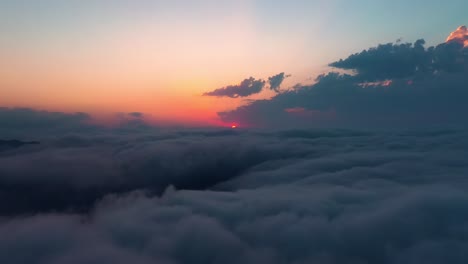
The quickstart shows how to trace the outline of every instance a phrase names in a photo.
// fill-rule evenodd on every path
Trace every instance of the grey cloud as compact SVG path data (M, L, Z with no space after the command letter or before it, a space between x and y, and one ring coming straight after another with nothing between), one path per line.
M89 131L93 129L93 126L89 124L91 117L85 113L69 113L42 111L26 108L5 108L0 107L0 124L2 124L0 128L0 137L12 137L18 135L33 134L35 133L39 134L57 133L57 134L74 131L77 132ZM29 132L34 131L33 133Z
M343 60L331 63L330 66L337 68L349 70L355 70L361 78L371 81L371 80L401 78L412 76L418 71L425 71L432 62L432 50L427 50L424 48L425 40L418 40L413 44L409 43L401 44L397 44L389 43L354 54Z
M252 77L244 80L238 85L232 85L220 88L213 91L202 94L205 96L227 97L234 98L243 97L247 97L261 92L265 86L266 82L265 80L259 79L258 80ZM287 75L286 76L284 72L268 78L269 88L274 91L278 92L285 78L289 77L291 75Z
M207 190L177 190L169 186L162 195L157 197L140 192L110 195L94 205L87 214L73 214L66 212L9 217L5 215L0 222L0 249L1 263L251 263L372 263L395 264L425 261L432 263L465 263L468 246L468 236L467 183L463 176L468 170L467 156L468 144L466 131L449 130L381 133L338 130L296 130L291 131L263 133L257 132L226 136L212 136L201 138L185 135L178 139L217 145L224 141L251 142L257 148L279 153L251 166L236 176ZM128 149L140 143L146 145L174 139L120 139ZM219 148L230 156L238 144L232 144ZM175 155L172 170L178 170L180 160ZM191 163L203 163L203 160L189 158ZM147 155L148 151L140 150L141 156L137 160ZM203 152L198 149L196 153L207 155L210 151ZM160 177L156 169L153 177ZM199 174L185 176L199 178ZM141 173L134 171L134 178ZM214 156L223 155L218 152Z
M13 140L0 140L0 152L21 147L27 145L35 145L40 143L36 141L25 142L27 141Z
M454 72L466 70L467 49L463 48L463 43L455 42L444 43L434 47L424 48L425 41L421 39L412 44L411 43L397 44L389 43L354 54L343 60L331 63L330 66L341 69L356 71L357 75L360 79L369 81L378 80L413 77L418 75L431 74L436 71Z
M128 113L119 113L115 116L118 122L118 126L116 129L122 132L127 133L136 130L150 130L155 128L155 126L150 124L149 123L145 118L146 117L144 113L138 112L132 112Z
M284 127L331 127L368 128L437 127L464 127L468 125L464 116L467 111L468 91L465 86L468 81L468 49L464 49L459 43L445 43L433 48L424 49L424 41L420 40L414 44L386 44L353 55L346 59L330 64L335 67L355 70L355 74L340 74L333 72L319 76L315 84L301 87L277 95L270 100L259 100L240 107L234 110L219 113L220 118L227 122L235 122L248 126L268 127L273 128Z
M279 92L280 87L281 89L281 84L282 84L285 78L290 77L290 75L286 75L283 71L282 73L276 75L268 78L268 82L270 86L270 89L276 92Z
M435 263L441 263L443 254L451 254L451 263L463 263L468 237L463 231L468 223L466 183L463 177L468 168L466 160L468 145L466 131L449 130L382 133L331 129L327 130L298 130L275 132L216 133L212 131L175 131L149 136L145 134L93 136L78 136L44 140L39 146L6 151L0 157L0 197L15 209L22 208L19 212L2 213L0 224L0 249L0 261L7 263L232 263L304 263L313 262L338 263L408 263L426 260L429 253ZM156 186L162 196L156 196L146 190ZM85 206L87 211L72 210L73 206Z
M234 98L242 97L246 97L251 95L256 94L261 92L265 85L265 81L260 79L256 80L255 78L251 77L244 80L238 85L232 85L217 89L211 92L204 93L204 96L229 97Z
M128 114L131 116L137 118L141 118L145 115L143 113L139 112L132 112Z
M121 113L116 113L113 117L112 121L116 121L116 125L109 127L97 124L90 114L81 112L75 113L55 112L45 111L29 108L10 108L0 107L0 122L2 125L0 128L0 140L14 140L18 138L35 141L39 138L78 134L83 135L90 135L105 134L111 132L129 133L133 131L143 132L144 131L151 132L158 129L158 125L150 124L147 120L145 114L139 112Z
M7 151L0 158L0 192L3 197L18 201L11 204L0 204L0 212L8 214L31 210L84 209L100 197L113 192L120 193L143 188L155 193L161 193L169 184L184 189L206 189L226 180L236 176L252 167L265 161L305 155L305 150L294 149L294 144L286 148L277 142L257 137L247 137L239 143L242 134L219 131L188 131L151 134L132 132L133 136L123 135L118 131L107 136L68 136L55 139L45 139L37 146ZM22 199L16 199L19 194Z

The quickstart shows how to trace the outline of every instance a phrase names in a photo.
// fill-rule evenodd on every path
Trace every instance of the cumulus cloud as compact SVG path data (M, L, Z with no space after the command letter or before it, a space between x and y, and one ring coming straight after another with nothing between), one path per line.
M402 44L396 44L390 43L366 50L365 50L360 53L354 54L343 60L331 63L330 66L337 68L357 71L358 75L364 79L373 80L391 78L399 78L412 76L419 70L425 70L431 59L430 52L424 49L425 40L419 40L412 44L408 43Z
M205 93L204 96L228 97L235 98L242 97L246 97L251 95L256 94L261 92L265 85L265 81L260 79L256 80L255 78L251 77L244 80L238 85L232 85L217 89L213 91Z
M460 26L456 31L452 32L449 36L446 41L447 43L454 42L458 43L464 46L464 47L468 47L468 30L466 26Z
M282 84L285 78L290 77L290 75L285 75L285 73L283 72L281 73L276 75L268 78L268 82L270 86L270 89L276 92L279 92L280 87L281 89L281 84Z
M220 118L227 122L236 122L249 126L274 127L328 127L379 128L423 127L446 126L466 127L468 124L464 115L467 111L468 91L465 86L468 81L468 52L460 43L454 42L443 43L435 47L426 48L422 39L412 44L387 44L366 50L330 64L340 70L352 70L353 74L340 74L333 72L319 76L314 85L301 86L291 91L287 91L277 95L270 100L257 100L232 111L218 113Z

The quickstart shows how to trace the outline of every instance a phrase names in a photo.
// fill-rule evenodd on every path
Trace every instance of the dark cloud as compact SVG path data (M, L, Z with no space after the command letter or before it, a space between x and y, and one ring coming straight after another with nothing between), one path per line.
M60 133L72 131L81 132L85 130L89 130L94 127L88 123L92 119L87 113L70 113L42 111L35 110L27 108L4 108L0 107L0 137L9 137L26 134L32 135L37 134Z
M130 132L134 130L149 130L155 127L145 120L145 114L144 114L140 112L131 112L129 113L117 113L116 118L118 123L118 127L117 129L123 132Z
M373 48L354 54L343 60L331 63L330 66L341 69L352 70L357 73L356 77L369 81L400 78L406 78L421 75L430 75L437 71L452 72L459 72L467 69L467 61L468 49L464 48L462 43L456 40L441 44L435 47L424 48L425 41L421 39L414 43L396 44L390 43Z
M233 177L266 160L303 156L305 151L293 149L293 145L287 148L269 140L254 137L238 142L242 135L229 131L184 131L176 133L139 133L134 130L123 135L120 129L107 136L69 136L43 140L39 146L7 152L0 159L0 196L18 202L1 204L0 211L6 214L32 210L76 209L80 211L100 197L113 192L120 193L143 188L155 193L160 193L169 185L184 189L204 190Z
M18 140L0 140L0 152L3 151L7 150L21 147L27 145L35 145L40 143L36 141L34 141L26 142Z
M48 139L34 149L20 148L0 155L0 193L3 208L7 204L17 208L24 202L23 211L13 216L2 213L0 219L0 263L311 263L376 263L389 264L412 263L465 263L468 246L468 237L467 182L464 176L468 170L468 135L466 131L450 130L434 130L390 132L364 132L345 130L296 130L277 132L247 132L228 134L211 131L176 131L149 136L145 134L94 136L71 139ZM88 202L85 215L64 206L51 211L36 205L53 205L58 202L73 204L92 193L100 193L96 201ZM159 185L162 191L158 197L144 189ZM198 182L207 180L212 183L199 187ZM125 191L113 187L128 185ZM185 181L185 186L169 187ZM39 194L36 198L28 200L28 196ZM16 183L16 189L9 189L12 183Z
M449 126L466 127L468 123L464 117L467 112L468 91L465 86L468 81L468 50L457 42L444 43L435 47L425 48L423 39L411 44L392 44L380 45L331 64L331 66L341 69L354 71L352 75L346 74L330 73L319 76L314 85L297 87L292 91L286 91L268 100L255 101L231 111L218 113L225 122L235 122L248 126L271 127L342 127L365 128L440 127Z
M158 129L157 125L149 123L145 114L139 112L123 113L118 113L111 117L111 121L115 123L111 126L99 125L97 121L92 119L91 115L82 112L76 113L53 112L27 108L4 108L0 107L0 124L3 124L0 128L0 140L5 140L9 139L13 140L18 139L36 140L45 137L53 137L78 134L92 135L105 134L111 132L129 133L133 131L150 133Z
M432 63L431 52L426 50L423 45L425 44L425 40L418 40L413 44L409 43L401 44L395 44L391 43L383 45L379 45L378 47L365 50L360 53L354 54L345 59L330 64L330 66L337 68L349 70L355 70L361 78L371 81L371 80L401 78L412 76L418 71L423 71L428 68L428 64Z
M285 78L290 77L290 75L285 75L284 71L283 73L278 74L274 76L268 78L268 82L270 86L270 89L276 92L279 92L280 87L281 89L281 84L282 84Z
M261 92L265 85L265 81L260 79L256 80L255 78L251 77L244 80L238 85L232 85L217 89L211 92L204 93L204 96L229 97L234 98L242 97L246 97L251 95L256 94Z

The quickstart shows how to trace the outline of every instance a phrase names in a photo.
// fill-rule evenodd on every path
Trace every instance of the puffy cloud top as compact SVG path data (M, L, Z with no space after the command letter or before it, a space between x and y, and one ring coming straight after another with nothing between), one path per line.
M468 30L466 26L460 26L458 29L450 34L446 41L448 43L452 42L456 42L462 44L465 48L468 47Z
M455 126L468 126L465 116L467 112L468 90L466 86L468 79L468 50L457 40L466 27L460 27L453 35L453 40L434 47L425 48L425 41L421 39L413 43L389 43L365 50L330 64L330 66L343 70L352 70L352 74L329 73L318 77L314 85L300 86L293 90L281 93L269 100L257 100L232 111L218 113L225 122L241 122L247 125L269 127L323 127L384 128ZM291 111L291 109L301 109L301 111Z

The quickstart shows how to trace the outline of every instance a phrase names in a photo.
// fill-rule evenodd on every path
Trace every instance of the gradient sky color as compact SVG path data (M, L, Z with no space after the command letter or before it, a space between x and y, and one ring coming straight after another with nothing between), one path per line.
M327 0L308 1L250 0L229 1L217 0L184 1L136 0L95 1L61 0L0 0L0 106L15 107L28 107L61 111L81 111L99 114L140 111L150 114L154 119L173 122L216 124L216 112L233 108L242 103L242 99L219 99L200 96L205 92L227 85L238 83L247 77L266 78L281 72L292 74L285 85L310 82L315 76L328 70L328 63L377 44L391 42L400 39L411 42L424 37L430 46L443 42L450 33L459 26L468 23L466 12L468 4L467 0L415 0L411 1Z

